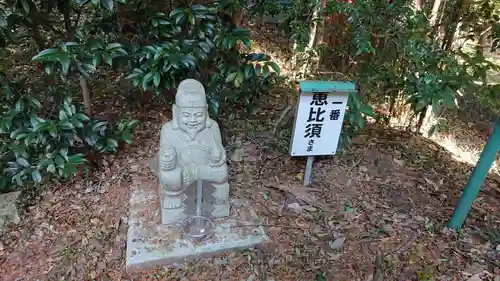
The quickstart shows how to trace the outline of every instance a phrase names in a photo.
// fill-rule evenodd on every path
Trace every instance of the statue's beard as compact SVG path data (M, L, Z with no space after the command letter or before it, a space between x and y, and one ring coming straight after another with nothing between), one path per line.
M185 125L183 126L182 127L183 131L188 135L191 141L195 139L196 135L204 129L204 126L198 125L198 126L193 128L186 125Z

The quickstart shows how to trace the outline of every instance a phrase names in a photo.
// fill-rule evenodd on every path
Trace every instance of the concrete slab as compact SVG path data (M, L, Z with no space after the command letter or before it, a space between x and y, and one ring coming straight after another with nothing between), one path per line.
M177 263L183 263L187 260L194 260L212 257L219 253L243 249L266 243L269 239L256 215L248 204L242 204L232 199L230 217L214 220L215 230L212 236L200 242L192 240L183 233L179 224L169 225L161 225L161 218L158 182L147 178L135 179L131 187L130 212L129 216L126 259L126 271L130 272L160 266L168 266Z
M18 202L21 192L12 192L10 193L0 194L0 233L4 232L7 228L9 224L20 224L20 218L18 206Z

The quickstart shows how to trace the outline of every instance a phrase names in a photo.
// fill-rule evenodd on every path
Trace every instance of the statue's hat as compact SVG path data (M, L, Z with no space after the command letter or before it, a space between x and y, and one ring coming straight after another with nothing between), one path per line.
M207 105L206 96L204 88L202 84L198 81L194 79L184 79L179 85L176 93L175 100L176 105L180 107L206 107Z

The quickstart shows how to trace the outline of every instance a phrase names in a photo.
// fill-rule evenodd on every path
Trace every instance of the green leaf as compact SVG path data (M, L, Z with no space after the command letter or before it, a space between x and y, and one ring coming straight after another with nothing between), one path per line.
M72 118L71 122L75 127L79 128L83 128L83 123L77 118Z
M68 117L64 109L61 109L59 112L59 120L64 121L68 119Z
M18 112L20 112L24 110L24 104L22 100L23 99L20 99L16 102L15 106L15 110Z
M111 43L107 45L105 49L109 51L114 51L112 50L120 48L123 46L119 43Z
M241 85L244 79L244 75L242 71L240 69L237 73L237 74L234 80L236 87L240 87L238 86Z
M94 6L98 6L100 2L100 0L91 0L91 2Z
M231 73L226 77L225 82L227 83L233 81L236 77L237 73L236 72L232 72L234 73Z
M42 105L41 104L36 98L32 97L29 99L33 105L37 108L41 108Z
M20 186L24 185L23 184L21 177L21 173L17 173L19 174L16 174L13 178L18 185Z
M5 17L1 16L0 17L0 27L4 28L7 27L8 23Z
M81 113L77 113L76 112L75 117L82 121L88 121L90 120L85 114Z
M350 112L349 115L349 123L351 126L355 126L357 124L355 124L357 113L355 112Z
M31 173L31 176L34 182L35 181L36 183L40 183L42 181L42 177L40 173L41 172L37 170L33 170Z
M101 54L99 53L95 53L92 61L93 66L96 68L99 66L101 59Z
M92 131L96 132L100 131L103 126L105 127L108 123L107 121L102 121L97 123L93 125L92 124L91 130L92 128Z
M182 13L184 13L184 9L180 8L175 8L177 9L172 10L170 14L169 15L170 18L173 18Z
M361 113L365 114L366 116L375 117L376 117L376 113L374 112L372 107L365 104L363 105L362 105L360 109L359 109Z
M113 12L114 5L113 0L102 0L102 4L107 10L111 12L112 10Z
M429 84L433 81L433 77L429 76L424 76L423 79L425 84Z
M190 9L196 12L196 13L207 12L208 12L208 8L206 6L199 4L195 4L191 6Z
M194 26L196 22L195 21L195 17L193 13L189 13L188 16L189 22L192 23L190 24Z
M58 57L58 60L61 64L62 68L62 72L64 76L67 76L69 69L71 60L69 54L66 52L61 52Z
M64 121L66 122L62 122L60 125L60 127L64 130L70 130L74 129L74 125L68 121Z
M267 64L271 66L271 67L274 71L275 72L279 75L280 73L280 67L274 62L268 62Z
M179 25L181 22L182 21L185 19L185 14L183 13L179 14L175 17L175 24Z
M139 120L133 119L135 120L131 120L129 123L128 121L127 128L130 129L136 126L139 122Z
M50 135L54 138L58 137L57 136L57 126L56 128L55 124L52 124L48 126L47 129L49 133L49 135Z
M92 39L90 39L88 45L89 43L90 48L92 51L99 50L103 48L102 44L100 40Z
M266 63L262 68L262 73L264 77L267 77L269 74L269 67Z
M269 191L265 191L263 194L263 196L264 200L268 200L269 198Z
M24 11L25 11L25 14L29 14L30 12L30 7L28 2L26 1L28 0L20 0L22 6Z
M50 48L42 51L37 55L35 55L32 59L32 61L37 62L48 61L52 61L56 56L59 52L59 49L54 48Z
M253 65L247 64L245 67L245 77L246 79L250 79L253 75L255 73L254 70Z
M418 112L419 112L424 109L427 105L427 103L423 100L419 100L417 104L415 106L415 111Z
M326 277L324 275L320 270L319 272L317 272L316 276L314 281L326 281Z
M127 144L131 144L132 142L132 134L128 131L126 131L121 134L121 139L127 143Z
M358 118L357 122L358 120L358 126L360 130L364 130L365 126L365 122L364 117L360 114L359 113L357 120Z
M150 45L146 46L145 45L144 49L151 53L156 53L160 50L156 50L158 49L154 47L156 46L148 46Z
M47 171L51 173L55 173L56 172L56 168L54 164L50 164L49 166L48 164Z
M22 157L18 157L16 160L16 162L20 165L24 167L29 167L30 165L28 161L24 158Z
M350 96L352 103L353 101L353 105L356 110L360 110L359 109L361 106L361 102L360 100L357 92L353 92L349 93L349 98Z
M112 56L107 52L103 52L102 55L105 62L107 64L110 66L112 66Z
M69 102L65 102L63 105L64 111L65 109L66 114L68 117L68 118L72 116L73 115L72 113L71 104Z
M143 83L148 83L153 80L153 75L155 75L151 72L147 73L143 78Z
M210 47L206 42L201 42L200 41L199 46L205 53L210 53L211 48Z
M65 166L65 162L64 158L59 155L56 155L55 158L55 162L58 168L63 168Z
M79 153L77 154L75 154L68 157L68 162L77 165L82 164L86 162L86 161L83 154Z
M133 79L135 78L143 75L143 73L131 73L133 74L129 74L127 77L126 75L126 79Z
M244 38L240 38L240 40L246 47L250 49L252 44L251 45L251 41L250 38L246 37L242 37Z
M28 136L28 133L21 133L15 136L15 140L21 140Z
M51 63L46 63L44 66L44 70L46 74L50 76L50 74L51 76L54 70L54 65Z
M161 72L155 72L154 74L154 78L153 80L155 87L158 87L160 83L161 78L160 73Z
M218 100L211 98L209 100L210 109L211 109L213 114L216 116L218 116L219 112L220 105L218 101Z
M118 144L116 140L114 139L109 138L108 140L107 138L107 143L108 147L112 148L113 149L117 148L118 146Z

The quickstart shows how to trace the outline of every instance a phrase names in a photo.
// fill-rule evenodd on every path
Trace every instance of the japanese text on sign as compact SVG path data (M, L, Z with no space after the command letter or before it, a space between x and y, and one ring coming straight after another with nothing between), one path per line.
M337 92L327 89L305 91L301 89L298 109L295 123L291 149L291 156L298 156L329 155L335 154L341 130L348 98L348 91Z

